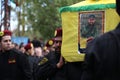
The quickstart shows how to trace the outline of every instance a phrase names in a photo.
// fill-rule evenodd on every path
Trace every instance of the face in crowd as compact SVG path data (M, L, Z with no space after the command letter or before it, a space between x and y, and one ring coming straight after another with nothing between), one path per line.
M56 52L61 53L61 49L62 41L62 29L60 28L58 29L57 29L55 33L56 33L54 40L54 45L53 45L55 49Z
M0 43L2 50L6 51L4 50L10 50L11 48L12 43L11 40L11 36L7 35L5 36L3 36Z
M8 30L3 30L5 31L1 31L0 34L0 46L2 51L10 50L12 47L12 43L11 38L12 32Z
M62 37L56 37L55 40L54 44L55 50L55 51L60 52L61 52L61 47L62 41Z
M25 45L24 50L25 48L25 53L27 53L29 55L34 56L34 47L32 43L29 43Z

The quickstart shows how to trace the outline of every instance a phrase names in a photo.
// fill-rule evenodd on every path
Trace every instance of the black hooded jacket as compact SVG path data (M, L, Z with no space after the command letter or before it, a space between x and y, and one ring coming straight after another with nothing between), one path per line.
M119 24L116 29L107 33L106 33L103 35L93 40L88 45L86 51L86 53L84 65L84 71L82 76L82 80L120 80L120 24Z
M3 52L1 50L0 55L0 80L33 80L32 74L29 63L27 58L24 54L19 51L15 49L11 49L11 50Z

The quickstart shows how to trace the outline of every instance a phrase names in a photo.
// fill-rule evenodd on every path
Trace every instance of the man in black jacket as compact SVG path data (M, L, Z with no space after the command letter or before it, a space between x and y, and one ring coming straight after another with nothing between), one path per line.
M63 71L64 73L63 68L64 67L62 67L64 63L63 59L61 55L61 51L62 37L62 30L61 28L57 28L55 32L54 42L53 47L56 49L52 51L51 49L50 52L46 55L40 58L38 62L34 65L34 76L35 80L49 80L47 79L52 80L67 80L63 78L66 77L62 74L64 74Z
M119 23L115 30L109 32L104 34L101 36L97 38L96 38L89 43L86 50L85 62L84 67L84 71L82 77L82 79L80 80L120 80L120 23ZM117 11L120 16L120 0L116 0Z
M10 31L6 30L5 31L1 31L0 34L0 43L1 47L0 56L0 80L33 80L32 78L32 74L29 64L28 60L25 55L17 50L11 48L12 43L11 41L11 37L12 33Z

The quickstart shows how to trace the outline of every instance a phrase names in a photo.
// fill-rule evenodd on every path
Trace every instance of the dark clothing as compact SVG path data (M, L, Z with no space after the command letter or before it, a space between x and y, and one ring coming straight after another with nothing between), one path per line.
M33 66L35 62L35 57L34 56L30 56L28 57L30 65L30 66L32 70L33 73Z
M51 80L81 80L82 70L83 72L82 67L82 63L84 62L66 62L63 66L62 68L58 69L57 70L54 76L53 75Z
M43 57L39 58L40 59L36 61L36 64L34 64L34 76L35 80L46 80L50 77L54 75L57 69L56 64L55 56L54 52L50 52L48 55Z
M44 72L46 68L49 65L46 65L40 61L43 60L44 57L36 58L36 60L34 64L33 75L34 76L34 80L47 80L47 76L45 74L47 73ZM44 64L43 66L39 64ZM44 65L45 65L45 66ZM40 67L41 66L41 67ZM44 69L45 68L45 69Z
M61 68L57 68L56 64L57 64L59 60L58 58L60 57L59 53L53 52L50 53L46 56L39 60L39 61L36 68L34 69L36 69L34 73L35 73L35 78L38 78L35 80L79 80L81 79L82 69L82 63L84 62L68 62L64 64Z
M29 64L28 60L25 55L22 55L24 54L14 49L11 49L11 50L3 52L1 50L0 55L0 80L32 80L32 75Z
M52 80L81 80L81 76L83 71L82 68L82 66L83 62L66 62L63 66L62 68L58 69L57 70L57 71L54 76Z
M81 76L83 71L82 68L82 66L83 62L68 62L64 65L66 65L66 75L67 79L65 80L81 80Z
M28 61L30 65L30 68L33 76L34 65L36 60L35 56L28 55L27 53L24 53L25 55L28 59Z
M114 31L114 34L110 34L112 33L110 32L106 33L103 35L91 41L88 45L86 51L86 53L84 65L84 71L82 76L82 80L120 80L120 49L119 51L120 47L120 24L119 24L116 29L112 31L113 33ZM114 36L115 35L117 36L117 38Z
M50 80L67 80L66 69L66 65L63 65L59 70L57 67L56 73L52 76L51 76Z

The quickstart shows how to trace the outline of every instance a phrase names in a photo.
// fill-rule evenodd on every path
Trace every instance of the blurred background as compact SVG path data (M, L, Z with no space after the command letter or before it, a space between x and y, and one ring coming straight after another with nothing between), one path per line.
M35 38L33 37L38 37L43 40L46 40L52 38L54 36L54 32L57 27L61 27L61 17L59 11L60 8L63 7L71 5L79 2L84 0L0 0L0 31L3 30L7 29L12 31L14 37L27 37L31 39Z

